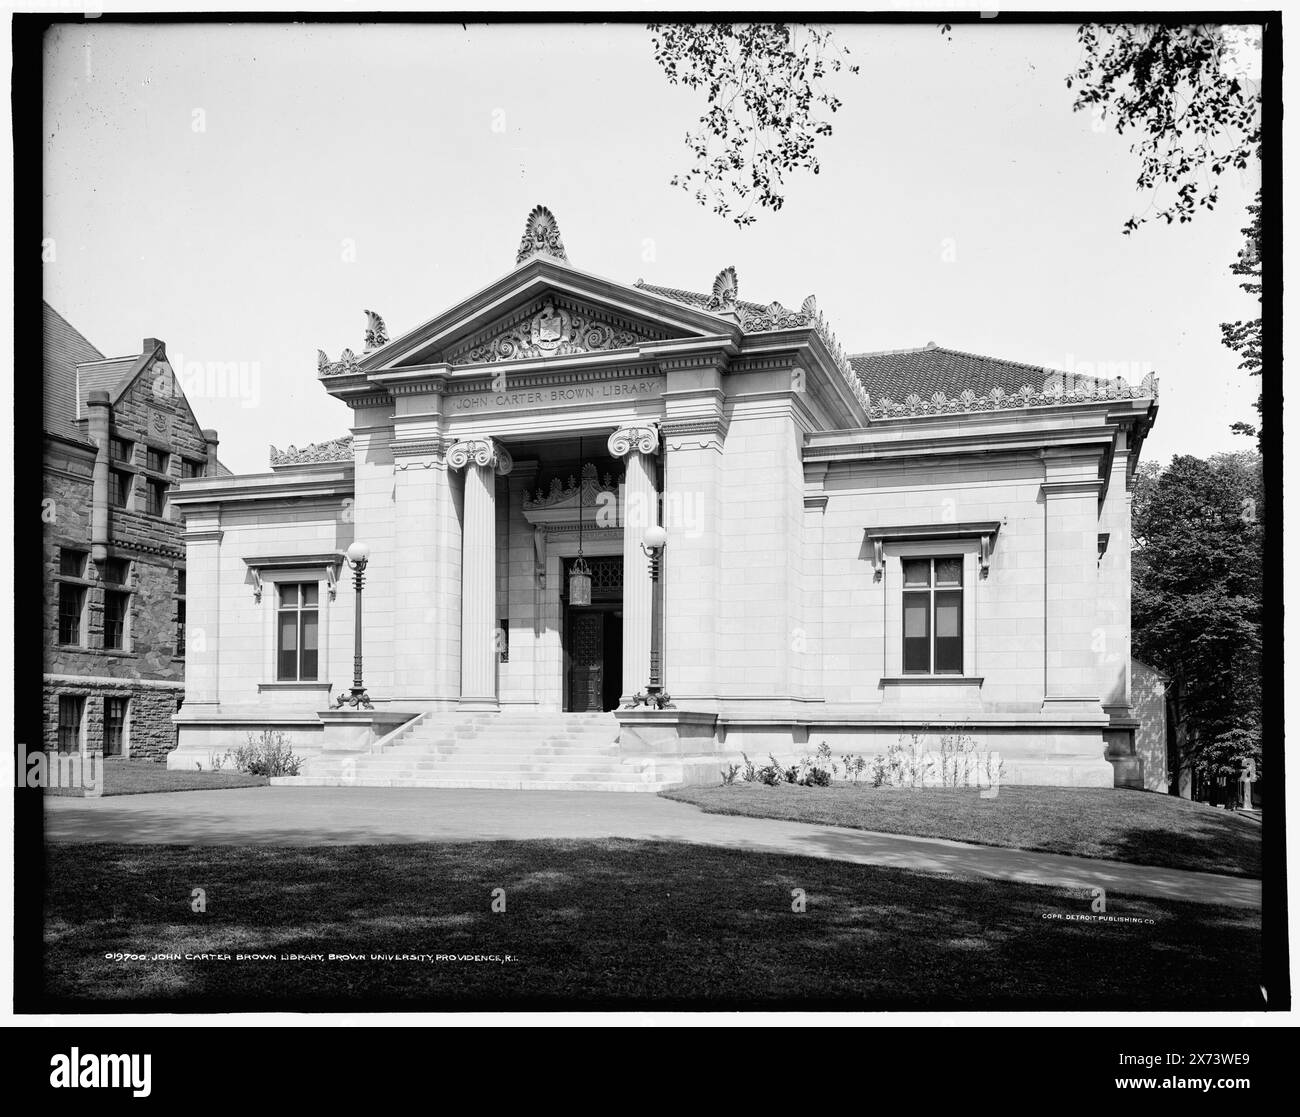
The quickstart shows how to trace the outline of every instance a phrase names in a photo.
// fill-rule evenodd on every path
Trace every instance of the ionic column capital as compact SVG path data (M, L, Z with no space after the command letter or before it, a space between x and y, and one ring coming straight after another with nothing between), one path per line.
M626 457L634 451L647 456L655 454L659 448L659 429L653 424L639 424L621 427L610 436L607 443L610 454L616 458Z
M507 450L492 437L456 441L448 450L446 456L447 465L453 469L459 470L471 464L482 467L494 469L496 473L503 476L509 474L513 468L513 459Z

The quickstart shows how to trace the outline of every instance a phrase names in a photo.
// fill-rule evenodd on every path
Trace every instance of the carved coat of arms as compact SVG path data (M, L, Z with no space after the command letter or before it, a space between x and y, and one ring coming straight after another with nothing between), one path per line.
M545 354L555 353L571 339L572 320L570 314L562 308L557 309L549 299L538 314L533 317L530 328L530 339L534 347Z

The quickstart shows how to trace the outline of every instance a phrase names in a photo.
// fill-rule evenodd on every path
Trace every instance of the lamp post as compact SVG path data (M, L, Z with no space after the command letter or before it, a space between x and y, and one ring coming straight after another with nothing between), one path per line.
M365 690L362 679L362 593L364 582L364 573L367 565L370 548L365 542L353 541L346 553L346 560L354 573L355 606L354 625L354 670L353 683L350 694L341 691L337 699L336 708L342 708L345 704L358 708L373 709L371 701Z
M662 645L663 635L661 561L667 541L667 533L661 525L652 524L644 531L641 548L649 559L649 571L652 585L651 622L650 677L646 690L632 697L627 708L635 708L642 705L659 709L675 709L668 694L663 691L662 678Z

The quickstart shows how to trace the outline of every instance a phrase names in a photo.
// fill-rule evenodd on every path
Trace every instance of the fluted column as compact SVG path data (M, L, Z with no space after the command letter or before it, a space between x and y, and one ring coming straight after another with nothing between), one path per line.
M465 469L465 485L462 545L461 686L460 707L475 709L497 709L495 632L498 621L496 614L496 537L495 476L508 474L513 467L513 460L506 449L490 437L457 442L447 451L447 464L451 469Z
M616 458L626 458L626 476L623 495L623 672L621 705L647 686L650 671L652 589L647 559L641 545L645 528L659 522L658 497L655 460L659 447L658 431L652 424L621 427L608 440L609 453Z

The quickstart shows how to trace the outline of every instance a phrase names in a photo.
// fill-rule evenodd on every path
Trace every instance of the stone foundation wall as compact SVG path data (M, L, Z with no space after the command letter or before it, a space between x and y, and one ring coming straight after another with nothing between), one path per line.
M638 727L624 724L619 743L625 755L653 755L665 765L683 764L685 782L721 783L720 770L730 763L742 763L742 752L761 767L772 755L781 766L793 765L825 742L837 761L846 754L865 757L868 767L862 778L868 778L873 758L901 745L906 750L912 749L912 728L847 722L823 724L729 724L723 719L713 740L684 736L676 750L663 742L647 743ZM967 734L978 758L995 753L1000 764L1000 782L1008 785L1114 787L1115 777L1101 726L969 724L949 727L936 725L918 731L922 753L933 757L937 774L943 734Z
M76 696L84 698L82 729L83 751L88 754L103 754L105 739L105 700L109 698L127 698L128 703L122 755L134 759L150 759L163 762L176 745L177 731L172 719L183 691L180 686L143 686L134 680L81 679L74 681L46 681L44 688L45 721L43 747L48 751L56 751L58 746L58 700L61 695Z

